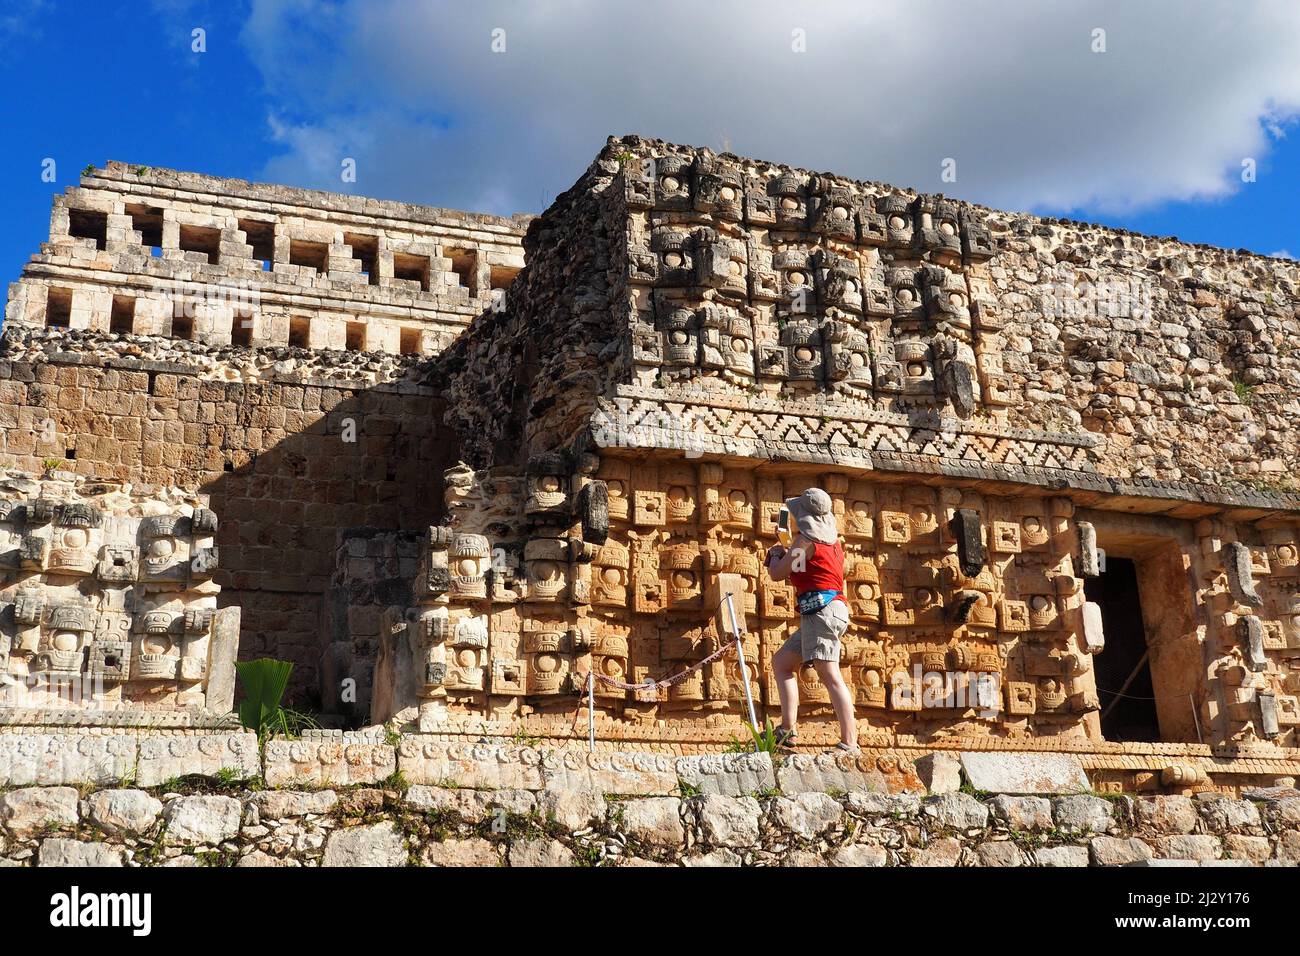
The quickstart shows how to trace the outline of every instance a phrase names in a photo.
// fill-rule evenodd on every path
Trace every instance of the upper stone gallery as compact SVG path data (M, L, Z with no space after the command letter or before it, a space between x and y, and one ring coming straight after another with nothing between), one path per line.
M219 411L176 434L221 451L168 472L237 510L217 579L243 607L244 645L272 651L291 607L319 622L317 642L286 653L319 672L323 705L340 710L339 677L361 680L374 722L392 719L430 734L567 737L593 671L599 737L633 745L707 751L742 735L746 683L761 711L777 702L767 663L794 625L793 594L760 571L781 501L815 484L829 491L846 548L851 623L841 666L856 697L864 745L1076 750L1127 787L1134 773L1295 775L1300 769L1300 493L1298 264L1026 214L633 137L611 139L593 165L541 217L506 220L114 165L56 203L51 242L10 289L1 411L25 423L39 398L52 399L55 446L76 450L76 470L131 479L151 460L149 444L111 456L88 437L118 427L118 408L83 409L108 378L80 379L86 368L149 372L136 414L148 421L184 416L186 380ZM318 524L339 549L333 573L305 574L290 587L259 579L268 536L319 550ZM262 277L269 294L176 321L162 277L200 284ZM274 454L321 426L321 478L355 452L337 442L336 408L373 423L356 474L317 489L315 458ZM346 500L415 462L407 507L371 513ZM828 701L811 670L802 684L809 740L833 739ZM731 640L717 607L730 592L743 623L746 670L722 650ZM67 409L48 391L72 365L84 405ZM259 408L219 419L226 389ZM419 529L409 560L385 560ZM35 442L15 455L30 470L41 453ZM140 255L147 231L159 239L161 256Z

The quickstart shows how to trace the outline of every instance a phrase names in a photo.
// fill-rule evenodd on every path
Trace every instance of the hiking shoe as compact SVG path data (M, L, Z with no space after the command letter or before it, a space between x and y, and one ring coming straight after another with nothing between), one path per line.
M837 755L861 756L861 749L856 745L850 745L840 741L832 750L827 752Z
M792 749L797 740L797 732L779 727L775 730L775 743L778 749Z

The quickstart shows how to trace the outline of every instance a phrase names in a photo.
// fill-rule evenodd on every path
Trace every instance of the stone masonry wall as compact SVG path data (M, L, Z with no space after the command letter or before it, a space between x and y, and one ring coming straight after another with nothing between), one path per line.
M11 286L5 314L6 323L165 336L204 343L430 354L444 347L471 318L489 306L523 264L518 243L528 216L507 218L113 162L84 174L79 185L54 198L48 240L24 267L22 278Z
M273 741L260 756L250 735L217 736L197 750L193 738L142 739L135 761L119 754L121 777L74 785L39 785L14 774L19 768L0 735L0 780L19 783L0 790L0 866L824 866L1300 866L1300 792L1287 787L1250 791L1240 798L1214 793L1113 797L1082 793L1051 796L973 793L953 772L935 774L930 789L888 792L838 769L828 758L792 758L774 765L766 754L679 758L645 755L600 755L486 746L403 743L328 734L297 742ZM403 765L443 773L416 783L395 771L396 750L420 755ZM337 769L322 779L301 773L324 765Z
M0 462L38 474L48 459L82 475L194 487L208 495L219 522L221 604L243 606L240 653L245 659L269 655L294 661L293 693L300 702L314 698L320 683L322 600L330 585L338 532L359 526L417 530L438 519L442 497L437 487L451 451L438 437L439 401L430 388L419 383L412 360L296 350L303 358L300 368L292 359L258 369L249 349L229 349L236 360L215 363L227 371L247 363L242 376L225 378L192 362L171 361L159 348L108 334L10 329L0 344Z
M1296 508L1300 366L1296 263L1072 222L1001 212L911 191L635 137L614 138L574 186L528 228L526 267L510 291L506 313L480 317L444 355L452 393L451 417L476 468L572 444L589 424L600 447L654 448L810 461L1150 495L1217 493L1225 486L1277 495L1282 507Z

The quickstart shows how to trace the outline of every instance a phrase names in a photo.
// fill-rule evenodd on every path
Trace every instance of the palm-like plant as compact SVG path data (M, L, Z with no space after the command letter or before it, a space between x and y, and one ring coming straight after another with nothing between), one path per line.
M256 660L236 663L237 673L246 695L239 705L239 717L242 726L257 733L260 742L279 733L287 737L295 736L305 727L316 726L315 721L310 716L282 706L282 701L293 667L292 662L264 658Z

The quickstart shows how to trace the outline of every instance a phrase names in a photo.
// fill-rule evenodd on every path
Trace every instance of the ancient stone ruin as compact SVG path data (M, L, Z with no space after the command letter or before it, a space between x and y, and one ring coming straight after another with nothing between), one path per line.
M75 528L94 599L83 627L34 620L21 582L3 592L10 667L57 666L74 642L88 673L109 675L101 633L150 637L150 615L169 613L166 687L136 686L138 647L120 699L180 708L214 701L216 639L190 632L214 605L242 608L240 655L295 659L296 692L343 725L389 724L410 734L391 757L409 779L445 745L523 736L584 752L589 682L598 751L708 754L746 737L746 689L763 718L777 703L767 662L795 625L794 594L761 571L781 501L815 484L830 492L846 547L851 620L841 666L856 697L863 755L848 770L896 790L919 784L939 751L1068 755L1094 789L1195 791L1295 785L1300 735L1300 267L1291 262L987 208L881 185L627 136L616 140L541 217L504 219L110 163L56 201L49 240L11 288L0 365L5 464L39 474L46 460L122 491L58 490L56 505L25 489L9 512L18 566L42 577L47 614L73 603L65 565L29 565L27 555L99 496L102 515ZM157 525L179 550L221 549L206 591L190 572L156 597L145 572ZM835 739L828 701L811 670L802 683L804 741L817 749ZM97 573L110 547L138 548L139 576L127 602ZM171 497L133 504L125 482L188 487L211 501L153 517ZM325 745L298 744L283 754L293 779L330 783ZM731 594L741 627L720 611Z
M194 710L218 717L231 711L240 612L237 607L216 608L219 587L213 580L219 555L212 543L218 521L204 499L173 489L136 489L119 482L95 482L64 472L39 481L16 477L0 478L0 598L7 610L0 622L0 722L41 722L43 712L72 711L81 723L128 718L157 710Z

